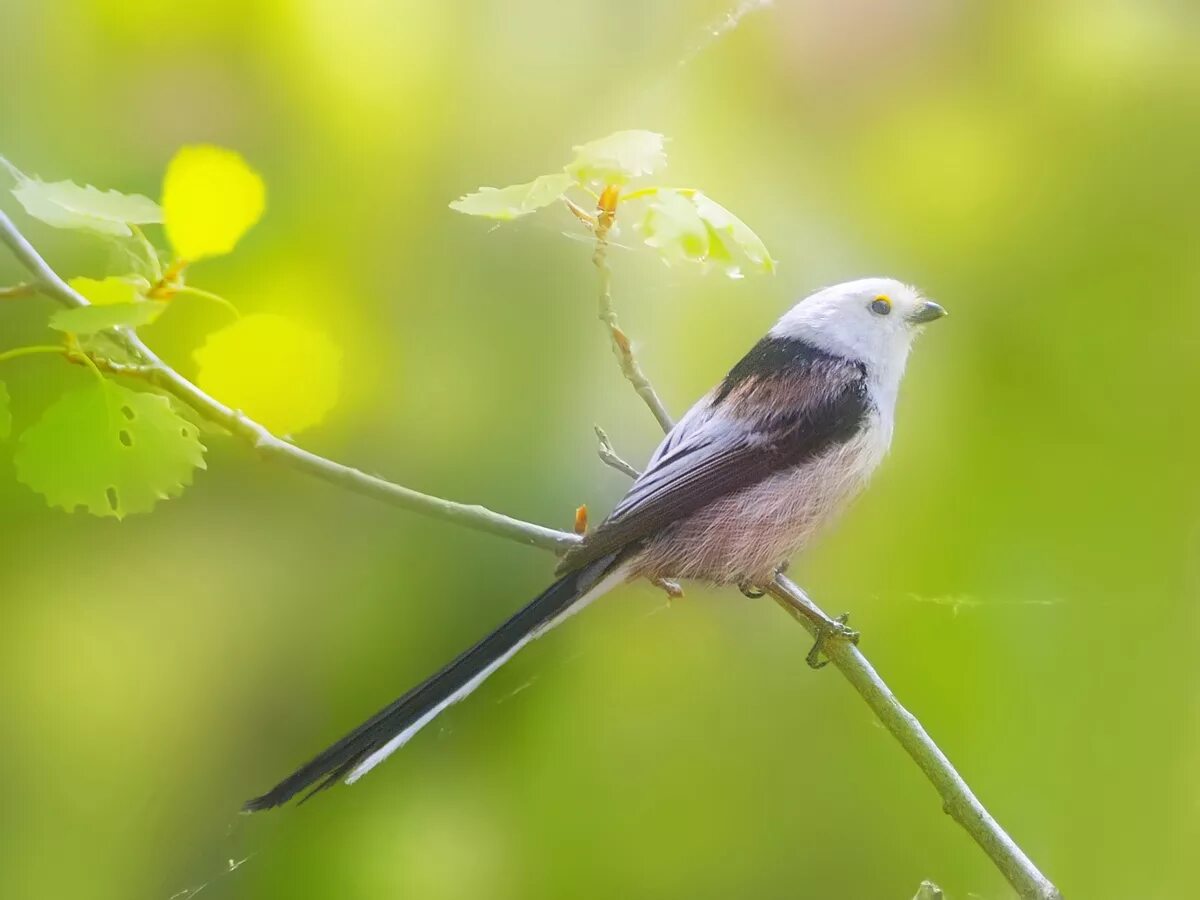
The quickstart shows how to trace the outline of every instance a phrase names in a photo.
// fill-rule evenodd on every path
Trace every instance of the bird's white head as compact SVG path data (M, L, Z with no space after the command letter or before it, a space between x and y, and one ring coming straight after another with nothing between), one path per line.
M872 377L885 385L898 384L913 340L923 325L947 314L939 304L925 299L915 288L891 278L874 277L851 281L822 289L798 303L781 318L771 331L771 336L802 340L834 355L864 363Z

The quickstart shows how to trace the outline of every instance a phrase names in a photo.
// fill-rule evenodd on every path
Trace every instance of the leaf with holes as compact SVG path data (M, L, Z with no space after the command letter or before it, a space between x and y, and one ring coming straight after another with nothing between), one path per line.
M198 441L196 427L175 413L166 397L151 393L139 393L112 383L96 381L85 388L64 394L42 414L41 418L20 435L14 457L17 478L45 498L49 505L71 511L81 507L96 516L122 518L128 515L150 511L159 500L177 496L191 483L195 468L204 468L204 446Z
M135 328L155 320L165 308L165 303L147 300L142 302L87 306L58 310L52 314L49 323L50 327L62 332L79 335L90 334L120 326Z
M592 182L603 184L624 184L636 177L652 174L666 165L665 142L664 136L654 132L638 130L618 131L601 139L574 147L576 157L564 170L583 185Z
M0 381L0 440L6 439L11 432L12 420L10 406L10 398L5 384Z
M12 193L28 214L54 227L69 229L80 229L117 236L129 236L133 233L128 225L156 223L163 221L163 212L157 203L145 196L134 194L126 195L114 190L102 191L90 185L82 186L70 181L44 182L37 178L22 175L13 170L18 179Z
M461 213L501 220L510 220L523 216L557 201L574 182L573 176L563 173L540 176L530 183L512 185L502 188L483 187L450 203L450 208Z
M742 278L744 266L753 271L773 272L775 263L761 240L744 222L700 192L662 189L655 194L643 219L637 226L646 244L658 250L668 262L685 259L719 267L731 278Z
M243 317L228 327L213 333L194 355L199 367L197 382L202 389L233 408L239 409L277 434L293 434L319 423L335 403L339 388L341 361L341 351L321 333L282 316L270 314L256 314Z
M265 188L261 177L234 151L211 145L196 145L182 147L170 162L165 176L162 197L166 234L178 258L190 261L231 252L239 240L260 218L265 208Z

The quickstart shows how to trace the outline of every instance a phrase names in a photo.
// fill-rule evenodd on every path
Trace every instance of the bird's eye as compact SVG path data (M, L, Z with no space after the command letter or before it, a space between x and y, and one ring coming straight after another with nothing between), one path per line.
M873 313L883 316L887 315L891 312L892 306L890 299L887 296L881 295L875 298L870 305L870 308Z

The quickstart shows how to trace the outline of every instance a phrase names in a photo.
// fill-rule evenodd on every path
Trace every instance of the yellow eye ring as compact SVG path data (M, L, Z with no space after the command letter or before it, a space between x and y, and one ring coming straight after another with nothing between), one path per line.
M871 302L870 307L871 311L878 315L887 315L891 312L892 306L890 298L885 295L879 295Z

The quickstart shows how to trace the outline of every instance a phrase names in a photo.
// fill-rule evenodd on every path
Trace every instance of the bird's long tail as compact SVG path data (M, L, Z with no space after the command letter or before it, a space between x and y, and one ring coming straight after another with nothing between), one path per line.
M347 783L353 783L410 740L421 729L446 708L467 696L525 645L580 610L624 578L618 554L611 554L561 578L480 642L321 753L264 794L246 802L243 809L248 812L268 809L285 803L300 792L310 788L314 794L344 777Z

